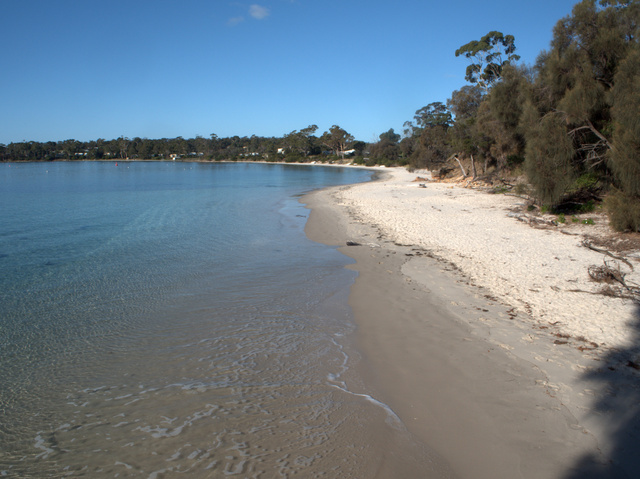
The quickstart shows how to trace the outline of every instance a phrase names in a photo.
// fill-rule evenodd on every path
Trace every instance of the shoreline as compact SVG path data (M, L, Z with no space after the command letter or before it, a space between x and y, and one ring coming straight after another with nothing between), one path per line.
M499 256L515 246L505 239L489 245L483 231L508 233L524 244L538 244L541 238L562 237L559 246L572 262L579 262L575 237L568 248L561 233L534 229L507 215L509 207L518 200L443 184L428 183L426 189L411 181L418 175L402 169L380 169L385 172L378 181L317 191L302 198L311 210L306 232L312 240L340 247L340 251L357 261L351 267L360 273L349 294L357 328L355 340L363 359L357 368L373 395L391 407L414 435L448 462L459 477L631 477L639 461L633 457L639 443L638 376L622 367L609 368L621 350L634 355L638 323L610 316L621 311L635 311L633 306L612 298L590 295L587 304L575 304L562 298L588 295L550 289L555 295L536 294L518 269L528 268L528 274L538 278L548 275L543 266L533 269L524 253L505 257L503 277L496 280L486 263L496 263L495 256L464 250L475 241ZM457 221L466 214L477 222L477 228L461 228ZM574 338L585 322L593 324L583 332L584 340ZM584 348L585 342L597 341L598 348ZM561 317L562 323L551 324L551 317ZM446 208L445 222L436 219ZM615 322L609 335L605 326ZM344 246L348 240L359 245ZM540 304L541 297L551 304Z

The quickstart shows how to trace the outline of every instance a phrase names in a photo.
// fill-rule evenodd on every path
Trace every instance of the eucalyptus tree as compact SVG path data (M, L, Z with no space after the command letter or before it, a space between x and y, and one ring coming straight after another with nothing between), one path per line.
M504 67L500 82L496 83L484 98L477 111L477 126L478 132L486 142L485 147L499 170L507 168L510 163L518 164L524 159L525 140L521 122L525 102L530 94L534 76L531 68L524 66L516 66L510 65Z
M295 130L288 134L284 135L283 139L287 149L300 155L307 157L313 149L314 143L314 135L318 128L318 125L311 125L299 131Z
M433 102L416 111L414 117L414 122L405 122L405 136L413 138L412 153L412 164L417 167L431 167L446 160L451 155L451 148L448 139L448 132L453 124L453 115L447 106L441 102ZM402 149L408 150L406 143Z
M447 106L451 112L455 117L455 121L448 132L450 145L465 177L467 174L462 165L458 156L466 156L470 157L472 174L474 178L477 176L476 164L474 156L486 149L487 142L483 137L480 131L477 127L477 112L484 98L482 89L477 85L467 85L458 90L454 91L451 97L447 102ZM486 174L489 155L484 153L485 161L483 171Z
M479 40L474 40L462 46L456 50L455 55L457 57L462 55L471 61L471 64L467 67L465 79L471 83L476 83L487 92L493 84L501 78L503 69L507 65L511 64L519 60L520 56L515 53L516 48L515 43L515 39L513 35L505 35L501 32L495 31L491 31Z
M344 153L352 143L354 140L354 136L349 133L338 125L333 125L329 130L324 133L320 139L323 145L327 146L336 155L341 155L344 160Z
M400 157L401 151L398 143L402 137L398 134L392 128L385 132L379 135L379 141L371 145L370 152L371 158L378 163L389 164L397 164Z

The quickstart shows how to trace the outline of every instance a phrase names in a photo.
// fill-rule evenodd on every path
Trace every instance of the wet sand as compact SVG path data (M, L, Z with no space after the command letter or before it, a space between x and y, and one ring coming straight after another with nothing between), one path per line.
M398 183L398 174L385 174L385 181L318 191L302 199L312 210L306 230L310 239L339 247L343 253L353 258L359 275L349 295L357 326L355 340L363 358L359 366L368 394L389 405L412 434L446 461L459 478L520 478L631 477L626 473L635 467L629 454L616 454L615 440L606 424L620 417L615 411L608 415L597 409L602 396L597 390L601 378L586 374L593 369L594 358L574 347L561 347L550 328L535 329L536 318L497 297L494 290L471 278L457 266L410 237L398 238L388 218L367 208L366 193L388 195L384 211L394 219L393 207L407 208L393 197L403 195L402 191L389 191L389 185L417 189L417 184ZM634 427L625 432L631 451L637 436L637 416L633 410L629 418ZM453 245L457 236L474 235L473 231L451 229L448 234ZM425 221L417 207L413 213L415 222ZM631 404L637 397L635 392L625 397ZM473 208L473 200L457 207ZM494 209L504 208L497 198Z

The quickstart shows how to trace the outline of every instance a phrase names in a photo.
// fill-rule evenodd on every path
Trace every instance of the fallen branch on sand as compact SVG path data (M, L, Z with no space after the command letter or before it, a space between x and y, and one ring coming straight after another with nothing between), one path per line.
M588 273L592 280L596 282L611 284L619 283L627 292L620 291L610 287L605 287L600 293L609 296L618 297L640 301L640 287L637 285L630 285L625 280L626 274L621 271L620 265L616 263L615 267L611 266L605 259L603 266L590 265L588 269Z
M633 268L634 269L631 263L623 257L617 256L606 250L598 248L592 245L587 239L583 240L582 245L583 246L594 251L607 255L613 258L621 261L628 265L633 272Z
M520 221L528 224L535 227L558 226L557 222L553 220L549 220L535 216L518 213L508 213L507 216L512 217Z

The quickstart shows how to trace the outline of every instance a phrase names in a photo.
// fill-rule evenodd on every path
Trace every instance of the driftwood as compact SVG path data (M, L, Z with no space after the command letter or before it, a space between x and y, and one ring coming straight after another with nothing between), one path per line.
M473 155L471 154L470 156L471 160L471 163L472 175L474 181L477 177L477 173L476 169L475 162Z
M453 158L454 159L456 160L462 172L463 177L465 180L468 176L462 164L457 155L454 155Z
M616 263L615 266L610 265L605 259L603 266L590 265L588 269L588 273L592 280L601 283L613 284L618 283L626 290L626 294L620 291L610 287L606 287L599 293L609 296L619 297L631 299L635 301L640 301L640 287L634 284L632 285L625 281L626 274L621 271L620 265Z
M594 251L607 255L613 258L623 262L628 266L630 267L633 272L634 269L631 263L623 257L617 256L606 250L598 248L592 245L587 239L583 240L582 245L583 246Z
M588 272L591 279L597 282L613 283L616 282L625 285L624 277L627 275L621 271L619 264L615 268L605 261L604 260L604 265L600 266L592 265L588 267Z
M555 227L558 226L557 222L553 220L549 220L539 217L531 215L528 215L520 213L508 213L507 216L512 217L520 221L528 224L532 226L551 226Z

